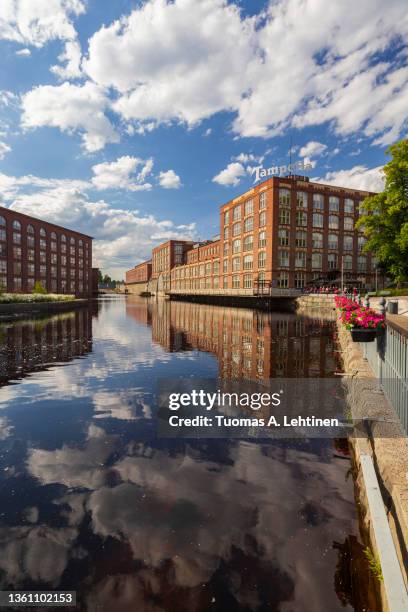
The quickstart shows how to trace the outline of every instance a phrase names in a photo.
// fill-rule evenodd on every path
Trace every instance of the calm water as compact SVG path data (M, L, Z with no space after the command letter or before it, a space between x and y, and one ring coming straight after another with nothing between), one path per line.
M158 377L180 376L268 378L278 376L333 376L338 367L333 325L288 314L266 314L252 310L120 298L102 300L89 309L36 321L0 324L0 589L76 589L82 610L131 611L235 611L276 610L287 612L359 609L356 582L348 579L350 551L360 548L349 460L332 441L163 440L156 437L155 383Z

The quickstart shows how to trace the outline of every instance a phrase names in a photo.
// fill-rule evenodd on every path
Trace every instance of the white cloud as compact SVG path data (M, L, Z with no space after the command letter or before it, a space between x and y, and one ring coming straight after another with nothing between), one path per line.
M177 189L181 187L181 180L179 176L171 169L169 170L160 172L159 177L159 183L163 188L168 189Z
M0 39L4 39L40 47L52 39L72 40L77 36L71 19L85 12L85 3L80 0L1 0L0 7Z
M14 53L18 56L30 56L31 54L31 53L30 49L26 48L24 48L19 50L18 50Z
M235 186L239 184L242 177L246 174L246 170L242 164L238 162L231 163L223 170L212 179L216 183L227 186Z
M85 149L91 153L104 147L107 143L118 142L119 138L112 125L103 112L109 105L109 101L103 90L93 83L88 82L82 86L65 83L59 86L39 86L25 94L22 98L22 127L27 128L35 128L43 126L54 126L65 132L81 131Z
M382 172L382 166L372 168L368 168L363 165L357 165L350 169L328 172L323 178L315 179L322 182L344 187L376 192L382 191L384 187L384 178Z
M254 35L253 20L242 20L238 7L220 0L179 0L169 3L164 0L150 0L134 11L130 15L95 33L89 42L89 57L84 62L84 69L95 82L107 87L113 87L121 94L114 107L126 120L165 122L171 120L182 121L191 126L220 110L236 108L242 94L248 83L248 74L255 59L252 43Z
M149 183L144 182L145 178L150 174L153 164L153 159L143 160L135 157L127 156L122 156L114 162L106 162L95 165L92 168L94 175L92 179L92 183L96 189L100 190L109 189L123 189L131 191L149 190L153 186ZM135 172L139 167L139 172Z
M317 141L309 141L307 144L300 148L299 154L301 158L302 157L319 156L324 153L327 149L327 145L324 144Z
M257 156L251 153L240 153L239 155L232 157L232 159L241 163L255 162L260 164L264 161L264 156Z
M65 49L63 53L58 56L58 60L63 63L65 63L65 66L55 65L50 68L52 72L62 79L67 78L67 79L80 77L82 75L81 66L81 47L78 41L68 41L65 45Z
M7 153L11 151L11 148L7 143L3 142L0 141L0 160L2 160L5 156Z

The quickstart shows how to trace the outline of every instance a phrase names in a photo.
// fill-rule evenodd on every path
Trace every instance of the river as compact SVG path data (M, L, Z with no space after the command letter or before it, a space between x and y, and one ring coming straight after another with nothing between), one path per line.
M349 458L343 444L332 440L164 439L157 436L155 392L158 377L208 377L262 379L278 377L333 377L340 367L333 322L284 313L264 313L253 310L120 297L96 300L90 308L42 319L0 324L0 590L77 590L78 609L112 611L233 611L329 612L364 609L351 557L358 558L362 552Z

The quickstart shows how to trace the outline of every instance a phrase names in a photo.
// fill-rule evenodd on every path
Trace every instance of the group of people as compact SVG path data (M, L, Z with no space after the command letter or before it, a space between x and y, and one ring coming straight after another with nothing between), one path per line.
M331 285L325 285L319 286L313 285L305 287L304 293L309 294L337 294L342 293L342 289L333 284ZM347 294L351 294L355 296L359 293L359 289L356 287L344 287L343 293Z

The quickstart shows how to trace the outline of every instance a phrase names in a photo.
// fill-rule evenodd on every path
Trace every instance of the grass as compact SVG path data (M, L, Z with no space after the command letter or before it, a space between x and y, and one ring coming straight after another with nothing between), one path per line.
M36 293L27 294L11 293L0 293L0 304L34 303L45 302L58 302L71 301L75 300L75 296L68 294L56 294L48 293L50 294Z
M383 577L381 565L379 560L375 556L371 549L368 547L366 547L363 552L367 559L370 570L375 577L380 581L383 581Z

